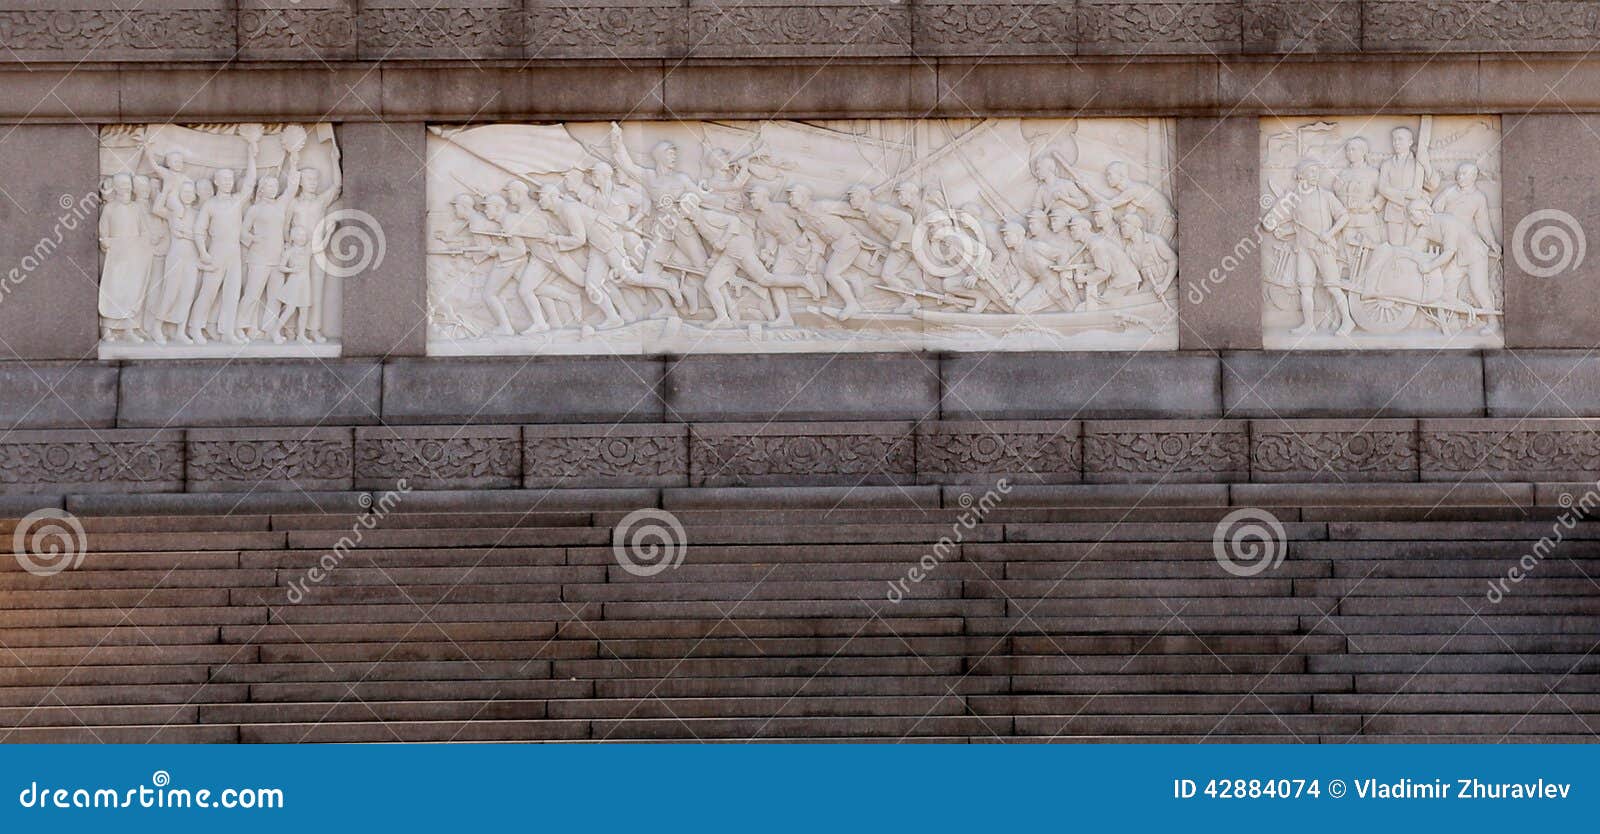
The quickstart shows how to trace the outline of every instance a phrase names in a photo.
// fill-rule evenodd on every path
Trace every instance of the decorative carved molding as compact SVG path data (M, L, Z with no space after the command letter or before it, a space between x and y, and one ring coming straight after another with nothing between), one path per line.
M0 438L0 493L24 494L66 488L76 492L132 492L181 490L184 482L184 455L183 432L175 430L113 430L91 431L52 430L48 431L11 431Z
M680 54L684 47L684 10L676 4L655 3L644 0L638 3L608 2L602 5L570 5L534 3L528 12L526 28L528 58L594 57L599 58L667 57Z
M983 3L916 4L912 8L916 44L919 51L929 54L958 55L1054 54L1071 55L1077 52L1079 17L1076 4L1063 2L1029 3Z
M1424 480L1591 480L1600 475L1600 420L1519 420L1421 420L1421 462Z
M1362 17L1360 0L1254 0L1243 5L1243 44L1246 52L1276 54L1299 52L1359 52L1361 48Z
M228 57L234 49L236 19L232 12L217 5L198 2L187 8L154 3L122 8L108 1L105 9L45 9L33 4L24 9L0 9L0 44L7 53L24 55L83 52L89 60L126 57L146 52L150 58L183 57Z
M231 491L305 489L351 489L353 473L353 437L350 429L288 429L190 430L187 434L187 474L190 491Z
M1241 421L1089 421L1084 424L1084 479L1090 483L1227 481L1247 479L1249 470L1249 444L1246 424Z
M1370 51L1448 50L1457 51L1494 51L1590 49L1600 34L1600 6L1586 0L1365 0L1363 5L1364 29L1363 45Z
M376 7L364 2L358 16L359 48L365 58L438 56L442 58L514 55L520 56L525 42L524 16L520 2L493 7L422 3L415 5L400 4L393 7Z
M1032 421L1007 422L938 422L919 426L916 435L916 470L922 482L980 482L1007 475L1019 484L1077 482L1082 478L1083 455L1080 424L1073 422Z
M530 488L613 486L679 486L688 484L688 428L681 425L640 425L618 424L611 426L527 426L523 428L523 462L524 486Z
M930 121L581 123L431 129L428 154L430 355L1036 349L1040 350L1176 348L1176 218L1171 199L1172 122L1158 119L1051 120L992 119Z
M1263 343L1268 349L1409 348L1478 348L1503 346L1499 118L1494 116L1387 117L1267 118L1261 121Z
M800 424L720 424L691 426L689 438L691 486L759 485L765 483L806 484L875 484L908 482L915 471L915 446L910 423L804 423Z
M1418 478L1417 431L1413 420L1298 420L1294 421L1254 421L1251 425L1251 479L1255 481L1282 481L1291 482L1412 481Z
M380 488L404 479L413 488L489 488L517 486L520 482L522 465L522 442L520 429L514 426L462 427L441 426L412 428L364 427L356 429L354 470L357 489Z
M1232 0L1080 0L1080 51L1087 54L1135 52L1142 54L1169 52L1229 53L1239 51L1241 39L1241 4Z
M256 0L256 4L267 8L246 8L239 11L239 47L242 52L261 57L303 57L326 60L352 57L357 41L357 26L353 5L341 0L321 0L315 3L304 0Z
M759 49L768 54L815 54L821 49L837 55L881 54L908 54L911 41L909 13L905 4L879 2L855 4L732 4L689 7L687 44L694 55L747 55Z
M99 300L102 358L172 358L266 356L338 356L338 322L328 298L338 291L342 249L330 249L330 241L346 242L335 229L341 213L330 210L341 193L341 163L331 124L309 125L117 125L102 127L99 238L102 255Z

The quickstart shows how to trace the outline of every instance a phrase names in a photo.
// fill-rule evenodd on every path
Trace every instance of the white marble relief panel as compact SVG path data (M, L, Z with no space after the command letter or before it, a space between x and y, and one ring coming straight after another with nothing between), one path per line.
M427 173L430 355L947 350L1171 349L1176 347L1177 224L1171 190L1173 123L1154 119L1046 119L578 123L430 128Z
M341 163L331 124L128 125L102 127L100 144L101 210L99 219L101 358L284 356L338 356L341 273L324 259L335 218L330 210L341 190Z
M1264 272L1263 343L1269 349L1475 348L1503 346L1503 299L1500 124L1496 116L1343 116L1320 118L1265 118L1261 124L1262 267Z

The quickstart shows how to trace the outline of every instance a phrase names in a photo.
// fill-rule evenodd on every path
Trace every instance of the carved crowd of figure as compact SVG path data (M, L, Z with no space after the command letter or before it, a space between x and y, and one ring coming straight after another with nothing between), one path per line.
M1275 198L1262 226L1281 243L1268 267L1268 282L1297 293L1301 322L1291 333L1298 336L1317 331L1319 288L1337 315L1336 335L1347 336L1358 327L1385 333L1389 322L1402 329L1419 313L1447 334L1466 324L1481 322L1480 335L1496 334L1498 305L1491 276L1502 251L1493 226L1489 201L1478 185L1480 170L1474 162L1462 162L1454 170L1454 182L1442 188L1441 175L1428 161L1426 140L1419 145L1412 130L1402 126L1391 131L1392 152L1375 165L1367 141L1358 136L1343 143L1344 165L1329 172L1324 164L1308 157L1296 163L1293 186Z
M322 310L325 273L314 251L327 232L320 228L341 187L337 149L334 158L332 180L325 189L318 169L298 166L306 138L305 129L292 125L284 129L285 158L278 175L258 176L257 159L263 133L260 125L242 125L238 137L249 147L243 175L225 167L203 177L181 149L157 158L147 140L139 153L155 176L123 172L103 180L99 236L103 259L99 303L105 341L201 344L220 342L241 345L257 339L282 344L291 339L305 344L326 342Z
M1006 196L1027 208L1004 212L998 199L951 206L941 182L907 178L821 196L811 186L755 173L798 169L802 161L774 159L762 145L738 153L708 147L699 177L679 168L679 149L670 141L657 142L646 161L636 161L613 123L607 156L545 178L510 177L498 192L463 191L452 200L453 226L436 233L434 253L458 257L482 280L481 299L494 319L493 337L517 333L508 304L516 297L530 322L524 335L586 324L602 330L645 319L694 318L712 328L746 326L740 298L751 292L762 322L793 327L795 313L805 310L842 323L860 317L913 317L927 309L1025 315L1115 308L1126 297L1146 292L1166 305L1177 271L1175 213L1159 188L1134 178L1123 161L1106 165L1101 185L1072 166L1062 153L1048 149L1033 158L1034 193Z

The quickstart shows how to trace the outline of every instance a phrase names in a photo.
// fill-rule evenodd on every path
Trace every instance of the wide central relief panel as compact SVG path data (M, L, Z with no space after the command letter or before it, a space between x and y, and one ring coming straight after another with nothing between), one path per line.
M969 350L1136 350L1176 348L1177 221L1172 200L1173 124L1161 119L993 119L582 123L431 128L427 152L429 349L430 355Z

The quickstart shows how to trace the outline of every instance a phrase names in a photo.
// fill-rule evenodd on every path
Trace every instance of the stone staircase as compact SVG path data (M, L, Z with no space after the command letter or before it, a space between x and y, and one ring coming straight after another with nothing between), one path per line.
M1254 576L1233 576L1214 557L1213 532L1232 506L1089 505L1079 499L1006 503L977 519L965 503L876 487L816 502L779 490L751 490L671 507L689 542L680 566L642 577L619 563L611 538L626 509L429 512L399 510L379 518L333 513L84 516L89 551L82 565L45 577L0 560L0 740L11 742L587 741L744 740L1360 742L1381 741L1585 741L1600 726L1600 528L1579 522L1494 603L1486 595L1569 510L1559 506L1372 506L1324 505L1310 487L1296 506L1268 507L1288 536L1286 560Z

